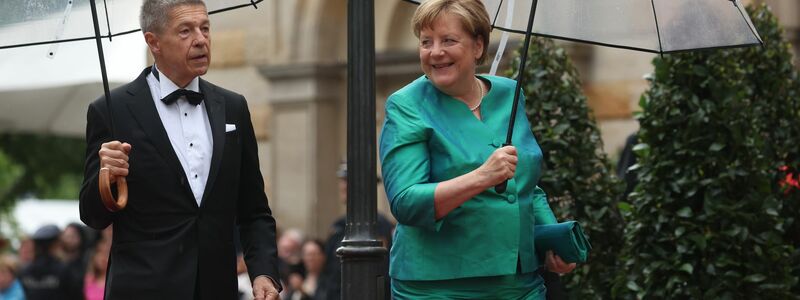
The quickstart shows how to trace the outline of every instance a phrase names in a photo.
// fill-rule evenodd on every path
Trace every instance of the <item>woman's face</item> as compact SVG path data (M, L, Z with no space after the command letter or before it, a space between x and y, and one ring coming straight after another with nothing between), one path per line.
M316 243L312 242L308 242L303 245L302 253L303 255L303 260L306 270L310 273L317 273L321 272L323 266L325 261L325 256L322 249Z
M459 86L469 86L473 85L476 63L477 59L481 56L484 46L482 41L474 38L465 31L458 17L444 12L429 28L424 28L420 31L419 52L421 67L424 72L437 88L444 91L450 91Z
M80 234L77 229L71 226L67 226L60 236L60 239L65 250L69 251L73 251L77 250L80 246L81 242L81 238Z
M102 243L97 246L96 251L93 258L93 262L98 269L103 275L107 271L108 261L110 250L111 243L107 241L106 243Z

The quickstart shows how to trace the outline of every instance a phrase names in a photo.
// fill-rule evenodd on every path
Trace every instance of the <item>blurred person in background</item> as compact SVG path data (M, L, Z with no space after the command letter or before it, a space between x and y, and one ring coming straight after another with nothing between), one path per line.
M77 223L69 223L64 229L59 237L61 244L61 256L65 263L68 265L74 264L74 262L88 262L87 253L90 247L89 234L86 227Z
M291 272L299 270L304 274L305 273L302 261L302 246L304 239L304 235L301 230L294 228L289 228L282 233L278 239L277 243L279 263L279 272L282 279L286 280Z
M61 246L61 258L65 265L66 278L65 279L66 299L75 300L83 300L84 276L86 272L86 267L89 262L88 252L89 244L88 231L86 227L77 223L70 223L63 230L59 238Z
M252 292L252 286L250 282L248 273L244 258L244 255L241 251L241 249L237 249L237 275L239 294L239 300L253 300L254 298Z
M99 241L95 246L94 250L90 257L89 263L86 272L82 289L84 295L86 300L104 300L104 295L108 261L110 252L111 242Z
M324 267L319 280L317 292L315 294L315 299L326 300L339 300L341 296L341 260L336 254L336 250L341 247L341 243L345 235L346 223L346 216L342 216L331 225L329 236L325 242L324 255L326 258ZM390 249L392 245L392 233L395 225L379 212L377 215L377 238L382 241L384 248ZM337 171L336 175L338 179L339 195L339 201L346 205L347 201L348 182L347 181L347 162L341 162ZM381 266L385 278L388 278L388 258L387 256Z
M0 253L3 253L7 251L8 249L6 248L10 248L10 242L0 231Z
M22 285L16 277L17 265L16 261L12 258L8 256L0 256L0 300L26 300Z
M33 261L19 272L19 278L25 291L26 298L29 300L51 300L66 299L65 276L65 269L63 263L57 258L57 254L60 250L60 246L58 238L61 233L60 229L55 225L45 225L38 229L31 237L34 242L35 252Z
M24 268L32 262L34 258L35 254L35 247L34 242L31 238L26 236L20 239L20 246L19 246L17 258L20 269Z
M316 299L315 295L317 291L320 275L325 264L326 258L324 252L324 247L321 241L313 239L305 242L302 248L302 257L304 266L306 271L302 286L302 291L313 299Z
M288 274L286 278L286 288L281 295L281 299L292 300L310 300L312 299L308 294L304 292L303 287L306 278L305 275L305 268L301 265L299 266L294 266L288 270Z

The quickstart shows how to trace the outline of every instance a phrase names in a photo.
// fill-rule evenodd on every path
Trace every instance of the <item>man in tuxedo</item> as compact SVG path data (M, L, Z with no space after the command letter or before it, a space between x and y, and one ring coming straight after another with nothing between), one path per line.
M80 218L91 227L101 229L113 224L113 238L106 289L106 299L237 299L236 253L234 235L237 225L255 299L277 299L280 286L278 277L274 219L269 208L259 167L257 145L246 101L243 96L219 87L198 77L206 73L210 62L210 25L205 4L197 0L145 0L141 12L141 25L145 40L155 60L154 66L146 68L135 81L111 91L111 107L101 98L89 105L87 116L85 176L80 195ZM128 205L120 211L111 212L102 204L98 188L98 173L101 168L109 168L113 181L124 176L128 184ZM110 131L109 109L113 111L114 136Z

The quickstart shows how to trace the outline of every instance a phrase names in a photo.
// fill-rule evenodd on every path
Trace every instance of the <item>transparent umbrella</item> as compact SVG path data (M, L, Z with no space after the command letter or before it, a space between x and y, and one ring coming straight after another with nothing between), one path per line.
M0 3L0 49L14 48L41 45L50 45L52 52L48 51L45 55L56 56L59 45L63 43L95 39L97 35L111 40L115 37L140 31L139 24L139 9L143 1L139 0L5 0ZM210 15L240 8L258 8L258 4L264 0L205 0ZM92 24L92 1L97 3L96 11L98 16L99 34L95 32L91 26L87 27L86 24Z
M493 28L505 31L501 46L507 38L507 32L525 34L519 70L524 70L531 35L592 44L661 54L695 50L749 46L762 44L761 39L739 0L523 0L482 0L490 16ZM518 103L512 100L511 116L505 144L510 146ZM524 72L518 72L515 99L519 98L520 89L524 84ZM505 182L495 188L499 192L505 192ZM417 4L427 0L403 0ZM499 54L495 59L495 65L499 58Z
M103 47L101 40L107 38L110 42L116 37L140 31L139 26L139 9L144 1L139 0L5 0L0 3L0 50L24 47L41 50L43 45L48 48L41 54L56 59L60 44L90 40L96 40L97 53L84 53L84 57L70 57L80 63L92 60L99 60L100 68L106 102L109 108L109 119L112 139L114 135L113 117L111 113L110 94ZM107 170L101 170L99 190L105 205L111 212L123 209L127 202L127 187L124 177L117 181L117 189L118 199L114 199L110 186L110 176ZM209 15L245 7L259 8L256 5L264 0L205 0Z

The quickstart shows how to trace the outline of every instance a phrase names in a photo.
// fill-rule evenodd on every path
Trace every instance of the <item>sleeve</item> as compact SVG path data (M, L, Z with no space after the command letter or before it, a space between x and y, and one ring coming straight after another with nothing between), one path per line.
M103 101L96 101L88 106L86 132L86 157L84 167L84 179L80 189L79 200L79 205L80 217L83 222L90 227L99 230L106 228L113 220L113 213L107 210L103 204L99 192L99 185L98 181L100 165L98 152L102 144L111 140L110 132L104 115L107 111L105 107L98 107Z
M538 185L534 187L532 203L533 203L533 212L535 225L549 224L553 224L558 222L548 203L546 194ZM521 130L525 130L535 144L537 140L530 130L531 126L530 121L524 109L517 111L517 116L518 124L522 125L516 129ZM519 105L524 108L526 101L524 91L520 88Z
M266 275L277 284L276 289L282 290L277 267L276 222L269 207L265 191L263 178L259 168L257 144L246 100L241 96L241 101L237 102L241 107L240 124L242 146L238 204L237 219L244 257L250 278L252 282L256 277Z
M399 95L395 94L388 99L386 106L386 114L380 139L380 153L383 179L391 211L400 224L419 227L438 231L441 225L442 220L436 221L434 211L434 193L437 183L429 182L430 160L427 143L430 136L430 129L425 127L417 109Z
M537 225L548 224L553 224L558 222L552 211L548 203L546 194L540 187L536 186L533 195L533 204L535 224Z

